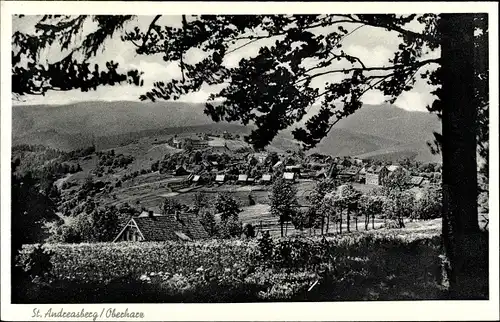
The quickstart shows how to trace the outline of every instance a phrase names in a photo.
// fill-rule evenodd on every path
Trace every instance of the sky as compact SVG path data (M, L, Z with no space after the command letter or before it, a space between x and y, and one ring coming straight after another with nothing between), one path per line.
M105 43L105 48L97 57L93 58L92 63L96 62L104 65L106 61L112 60L119 63L124 70L135 69L143 71L144 87L139 87L128 85L99 87L97 90L84 93L77 90L64 92L58 91L49 91L45 96L35 95L26 95L20 99L13 99L13 104L63 104L79 101L101 100L105 101L124 100L137 101L139 96L153 87L153 83L160 80L165 81L180 77L180 68L176 62L164 62L161 55L152 56L136 55L133 44L122 42L119 33ZM366 66L379 66L388 65L388 59L392 57L400 41L396 33L368 26L363 26L344 39L342 49L348 54L359 57ZM417 83L412 91L403 93L396 101L395 105L401 108L412 111L426 111L426 106L432 103L435 98L429 93L432 89L422 80L417 78ZM229 67L236 66L241 58L256 55L262 45L269 45L277 39L259 41L238 50L225 57L224 64ZM35 24L41 16L26 16L22 18L13 18L13 31L19 31L27 33L33 33ZM218 88L203 87L199 92L189 94L182 97L179 101L202 103L206 101L211 92ZM380 91L369 91L362 98L364 104L383 104L386 99ZM151 16L139 16L125 26L126 31L138 25L144 31L154 17ZM313 81L312 85L321 89L325 82L331 82L339 81L343 76L336 74L319 77ZM63 54L60 48L53 47L40 55L49 61L59 59ZM200 50L192 50L186 53L185 60L189 63L193 63L202 59L205 54ZM180 26L180 16L162 16L156 24L165 24L175 26ZM81 41L84 35L95 28L91 22L84 26L81 36L75 41ZM345 28L350 31L360 25L345 24ZM318 28L313 32L320 33L328 32L327 28ZM433 52L424 58L437 57L439 53ZM411 27L418 29L417 25ZM235 46L241 45L237 42Z

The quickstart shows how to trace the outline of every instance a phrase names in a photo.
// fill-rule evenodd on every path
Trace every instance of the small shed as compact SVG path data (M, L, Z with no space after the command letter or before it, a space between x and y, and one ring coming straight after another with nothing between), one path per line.
M283 178L286 180L290 180L291 181L295 180L295 173L293 172L286 172L283 174Z
M410 181L411 185L418 187L419 187L423 184L424 180L424 178L420 176L412 176Z
M219 175L216 175L215 181L218 182L224 182L225 180L226 175L222 174L217 174Z
M247 182L248 178L248 175L243 174L239 174L241 175L238 175L238 182Z

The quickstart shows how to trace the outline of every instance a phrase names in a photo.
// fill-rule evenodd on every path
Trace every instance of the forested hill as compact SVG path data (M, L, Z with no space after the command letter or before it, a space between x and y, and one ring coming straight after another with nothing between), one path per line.
M108 148L124 144L131 140L160 133L167 134L214 131L219 132L248 133L250 129L239 124L215 123L203 113L204 105L196 103L170 102L161 102L157 103L124 101L106 102L93 102L89 101L64 105L19 105L13 107L13 144L42 144L56 149L71 150L86 147L94 143L99 148ZM321 143L315 151L335 155L366 155L375 156L389 153L412 154L422 161L439 161L439 156L430 155L426 142L433 140L432 132L440 129L439 121L436 116L423 112L410 112L393 106L385 105L381 106L365 105L362 109L337 124L334 130ZM274 148L285 149L295 145L289 133L284 133L273 142Z

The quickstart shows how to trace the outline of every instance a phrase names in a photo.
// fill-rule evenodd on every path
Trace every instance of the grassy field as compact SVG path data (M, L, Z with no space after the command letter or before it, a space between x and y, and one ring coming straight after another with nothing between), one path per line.
M60 244L47 245L55 254L51 261L53 265L53 281L47 285L18 284L16 303L128 303L177 302L192 303L222 302L313 301L403 300L442 299L445 291L440 284L440 255L441 251L438 222L433 221L410 223L406 229L379 229L367 232L355 232L338 236L330 236L323 240L320 236L304 237L272 238L270 258L262 252L257 239L216 240L191 242L137 243ZM25 252L29 251L34 246L26 245Z

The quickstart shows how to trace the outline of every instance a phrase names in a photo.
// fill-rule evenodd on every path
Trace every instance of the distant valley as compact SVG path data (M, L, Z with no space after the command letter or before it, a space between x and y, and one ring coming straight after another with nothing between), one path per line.
M39 144L63 150L71 150L88 146L94 142L98 149L106 149L128 144L134 140L151 136L206 132L219 133L226 131L231 133L248 134L252 129L238 124L215 123L203 112L204 104L173 102L150 103L123 101L114 102L85 102L63 105L39 105L13 106L12 134L13 144ZM326 138L312 151L337 156L347 155L374 158L398 158L403 156L414 157L419 161L440 162L440 156L432 155L426 143L433 140L433 131L439 131L440 123L436 116L423 112L411 112L389 105L379 106L366 105L354 114L339 122ZM275 139L269 149L279 151L299 147L288 130Z

